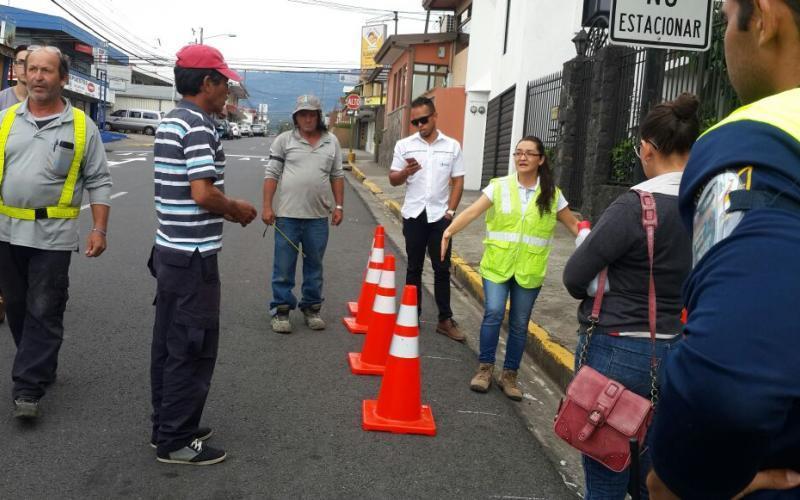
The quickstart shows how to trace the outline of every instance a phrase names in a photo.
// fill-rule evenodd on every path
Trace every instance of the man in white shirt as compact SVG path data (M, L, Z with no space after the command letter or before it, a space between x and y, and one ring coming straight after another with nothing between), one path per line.
M406 284L416 285L418 293L418 302L421 312L421 279L426 250L429 255L434 272L434 294L438 309L438 322L436 331L457 341L464 341L465 337L458 329L450 307L450 266L451 246L447 249L444 260L440 259L440 247L443 233L453 218L462 197L465 171L461 149L458 141L446 136L436 128L437 115L433 101L425 97L419 97L412 102L410 116L412 125L417 128L418 132L396 143L389 179L392 186L407 185L402 210L403 226L408 262Z

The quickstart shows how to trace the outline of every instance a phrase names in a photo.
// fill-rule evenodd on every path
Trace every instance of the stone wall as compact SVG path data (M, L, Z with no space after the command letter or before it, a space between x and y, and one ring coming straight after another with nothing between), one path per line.
M378 149L378 164L387 168L391 165L395 143L402 138L402 127L406 107L400 107L385 115L384 127L380 145Z

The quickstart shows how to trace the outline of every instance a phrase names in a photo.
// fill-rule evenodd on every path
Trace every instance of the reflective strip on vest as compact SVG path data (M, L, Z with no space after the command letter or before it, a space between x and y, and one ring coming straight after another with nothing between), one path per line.
M501 190L501 211L506 214L510 213L512 209L510 188L509 183L502 183Z
M552 238L548 239L545 239L527 235L521 235L516 233L488 231L487 234L487 238L491 240L507 241L513 243L521 242L532 246L543 247L550 246L553 240Z
M39 210L30 208L10 207L5 205L2 198L2 192L0 188L0 214L16 219L29 220L35 220L39 218L70 219L77 218L80 212L80 207L72 206L72 199L80 170L80 166L83 159L86 141L86 118L84 112L73 107L74 153L71 165L61 192L57 206L43 207ZM20 103L9 108L0 124L0 187L1 189L5 170L5 154L7 141L14 123Z

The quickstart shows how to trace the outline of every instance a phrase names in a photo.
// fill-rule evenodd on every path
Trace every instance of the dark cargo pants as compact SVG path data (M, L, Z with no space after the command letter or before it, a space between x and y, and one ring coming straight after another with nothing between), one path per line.
M45 395L45 387L55 379L59 352L63 338L63 318L68 298L70 251L44 250L0 242L0 286L4 293L8 322L17 350L12 370L13 389L11 395L15 398L25 397L38 399Z
M152 274L157 278L156 311L151 354L152 424L152 439L158 444L158 454L174 451L188 445L198 428L210 386L217 355L219 335L220 284L216 254L204 258L197 252L190 256L155 246L148 264Z

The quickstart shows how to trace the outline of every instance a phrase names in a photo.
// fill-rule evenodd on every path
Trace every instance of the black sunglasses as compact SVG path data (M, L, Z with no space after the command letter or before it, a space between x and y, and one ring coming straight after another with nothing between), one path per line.
M424 125L428 123L429 119L432 115L433 114L430 114L425 116L410 120L410 122L413 126L418 127L421 125Z

